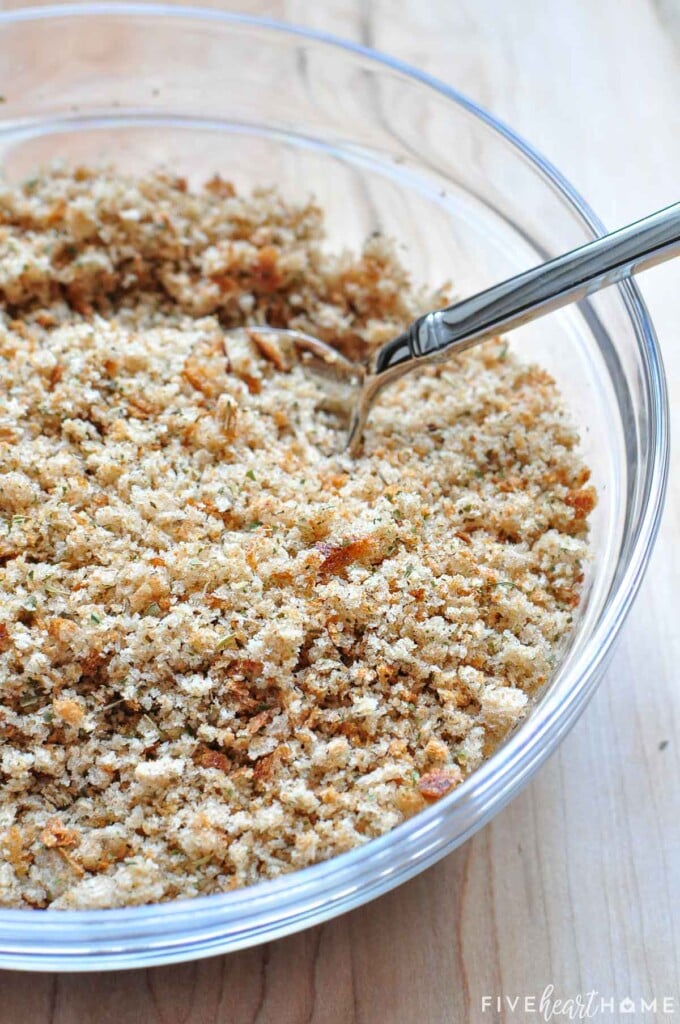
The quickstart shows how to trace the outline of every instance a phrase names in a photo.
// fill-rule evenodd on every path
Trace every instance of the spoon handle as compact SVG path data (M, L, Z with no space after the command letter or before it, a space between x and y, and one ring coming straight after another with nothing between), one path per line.
M680 202L514 277L447 308L421 316L401 335L382 346L374 356L370 368L379 387L411 369L414 362L421 364L442 362L482 340L516 327L619 281L638 270L643 270L680 254Z

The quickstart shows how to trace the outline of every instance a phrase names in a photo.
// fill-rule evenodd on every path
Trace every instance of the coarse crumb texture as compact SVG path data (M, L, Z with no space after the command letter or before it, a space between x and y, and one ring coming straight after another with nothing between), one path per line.
M381 396L357 461L333 454L343 426L321 407L317 384L264 339L225 329L267 322L301 327L359 357L439 297L415 292L383 237L372 237L360 256L330 255L322 243L322 217L315 205L292 206L270 190L243 197L218 178L196 193L167 173L133 180L111 171L53 169L20 187L0 190L0 769L0 901L3 905L63 908L111 907L222 891L312 864L381 834L460 784L521 717L548 676L579 599L589 511L596 500L553 381L540 369L520 365L503 341L491 342L442 368L404 379Z

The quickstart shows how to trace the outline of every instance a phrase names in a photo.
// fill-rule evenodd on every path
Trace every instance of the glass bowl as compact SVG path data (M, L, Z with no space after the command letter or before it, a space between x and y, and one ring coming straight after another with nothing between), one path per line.
M437 285L450 278L461 297L601 234L603 226L559 173L509 130L452 89L411 68L356 45L268 21L205 10L136 5L78 5L0 13L0 56L5 97L0 110L0 158L6 177L15 181L56 156L72 161L113 160L125 170L140 171L162 162L196 182L218 172L241 187L275 183L293 200L315 195L327 212L330 246L358 246L376 228L395 238L415 279ZM390 833L331 860L272 881L220 895L134 908L84 912L0 910L0 967L36 970L95 970L143 966L191 959L257 944L315 924L364 903L422 871L470 837L522 787L569 730L596 687L648 561L662 507L668 456L668 421L664 376L655 333L635 285L629 281L513 334L511 344L523 359L536 359L555 376L582 434L583 450L600 497L592 523L593 558L572 639L537 705L501 748L457 790Z

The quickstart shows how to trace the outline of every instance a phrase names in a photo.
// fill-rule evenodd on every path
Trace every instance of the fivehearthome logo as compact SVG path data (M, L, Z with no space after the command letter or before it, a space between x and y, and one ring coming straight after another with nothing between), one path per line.
M680 1003L674 995L652 995L648 997L616 996L601 993L595 990L560 998L556 997L554 985L547 985L541 994L481 995L481 1010L483 1014L504 1014L508 1020L525 1020L533 1015L539 1021L550 1022L586 1020L610 1016L618 1021L624 1016L629 1016L636 1021L643 1021L648 1016L660 1020L664 1015L670 1019L680 1011Z

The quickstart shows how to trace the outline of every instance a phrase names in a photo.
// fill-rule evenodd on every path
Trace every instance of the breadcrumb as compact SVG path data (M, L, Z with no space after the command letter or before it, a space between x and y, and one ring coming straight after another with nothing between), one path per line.
M321 213L314 205L292 206L271 190L243 197L218 177L197 193L166 172L134 180L110 170L52 168L23 186L0 189L0 768L3 792L0 814L0 903L9 906L84 908L130 905L228 890L320 861L379 835L460 785L522 717L547 679L578 603L587 549L587 517L597 500L554 382L543 370L521 365L499 339L447 365L400 381L380 397L356 461L335 453L344 426L323 405L317 383L259 339L228 329L266 323L305 329L359 358L445 296L414 290L384 237L371 238L359 256L326 252Z

